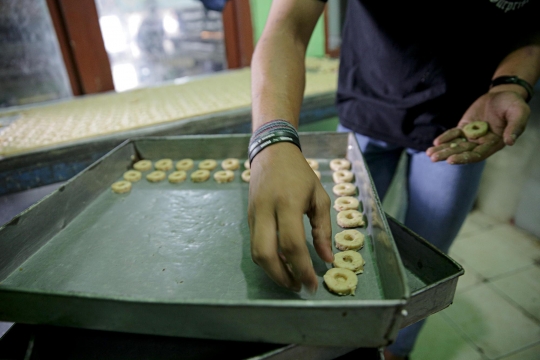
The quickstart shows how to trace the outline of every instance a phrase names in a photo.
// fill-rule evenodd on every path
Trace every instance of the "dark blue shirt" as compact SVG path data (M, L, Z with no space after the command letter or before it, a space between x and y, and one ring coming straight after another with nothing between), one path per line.
M446 0L349 0L342 39L337 104L341 124L358 133L406 147L423 150L431 146L434 138L449 128L455 127L466 109L480 96L488 91L491 79L500 61L519 45L529 42L532 34L537 33L540 22L540 0L534 0Z

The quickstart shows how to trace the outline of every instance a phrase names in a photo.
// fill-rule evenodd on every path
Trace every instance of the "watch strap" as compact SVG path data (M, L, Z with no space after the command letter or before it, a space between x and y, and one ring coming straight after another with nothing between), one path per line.
M528 103L532 98L534 94L533 86L531 85L526 81L516 76L501 76L496 78L491 81L491 88L495 86L507 84L515 84L523 87L527 92L527 98L524 100Z

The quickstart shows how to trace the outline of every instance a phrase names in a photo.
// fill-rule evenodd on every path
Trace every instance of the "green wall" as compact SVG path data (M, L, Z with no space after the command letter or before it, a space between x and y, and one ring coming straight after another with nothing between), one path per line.
M252 16L252 23L254 34L254 40L257 42L263 31L270 8L271 4L271 0L250 0L250 4ZM315 28L306 52L308 57L325 57L325 35L323 17L321 16Z

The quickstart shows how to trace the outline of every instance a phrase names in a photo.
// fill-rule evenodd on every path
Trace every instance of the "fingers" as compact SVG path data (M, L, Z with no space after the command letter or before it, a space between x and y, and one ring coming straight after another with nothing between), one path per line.
M448 157L447 162L454 165L465 164L471 163L478 162L483 160L482 156L474 151L469 151L461 153Z
M437 137L432 143L436 146L444 144L456 139L464 136L463 132L458 128L452 128Z
M256 215L251 212L250 216L251 242L251 253L253 261L263 269L271 279L279 285L294 291L300 291L301 287L301 282L295 278L288 268L286 264L280 257L278 253L279 251L276 229L276 222L273 213L269 211L259 210Z
M437 146L432 147L426 150L426 153L430 158L433 162L447 160L450 156L462 153L473 150L477 145L477 144L470 142L463 138L458 138L454 140L454 141Z
M477 153L484 159L504 147L504 143L501 136L497 135L493 133L489 133L480 139L479 144L473 151Z
M530 113L530 108L521 96L511 91L501 91L496 93L489 93L477 100L473 106L477 103L480 105L476 107L476 117L489 123L491 131L504 139L504 144L509 145L513 145L518 137L522 134L525 129Z
M306 243L303 222L303 211L295 208L293 204L289 204L286 208L277 208L277 219L279 231L279 248L286 259L292 270L294 277L307 287L308 291L315 292L318 286L318 282L314 271L310 255Z
M298 292L303 284L313 293L317 288L318 282L307 245L303 219L305 212L310 218L315 247L319 255L326 261L332 261L331 240L330 199L302 155L293 144L291 148L278 144L259 154L252 165L248 208L251 237L252 258L277 284Z
M464 164L477 162L485 160L489 156L503 148L504 144L501 137L493 133L488 133L483 137L478 139L479 144L473 144L476 146L470 151L466 151L458 154L452 155L447 158L447 162L451 164Z
M530 109L527 105L523 106L518 106L524 104L517 104L508 108L505 115L507 120L508 125L505 127L503 135L505 145L513 145L519 136L524 132L528 119L530 115Z
M316 193L308 215L312 229L313 244L320 258L326 262L332 262L334 258L332 250L332 234L330 212L331 201L329 197L321 187Z

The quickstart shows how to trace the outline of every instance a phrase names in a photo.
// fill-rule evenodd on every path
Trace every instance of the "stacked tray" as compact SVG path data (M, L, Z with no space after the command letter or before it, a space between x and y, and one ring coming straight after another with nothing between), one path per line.
M318 160L324 187L334 200L329 160L346 157L351 161L367 227L360 229L366 237L366 245L361 251L366 263L355 296L340 297L327 291L322 283L322 276L330 266L319 259L312 246L309 223L305 218L306 237L320 285L317 294L293 293L276 286L251 260L247 220L248 184L242 181L238 169L232 182L218 185L212 178L202 183L184 182L175 185L168 182L152 183L142 179L126 194L114 194L109 187L140 159L152 160L194 158L195 164L204 159L245 158L249 135L163 137L138 139L127 141L69 181L55 192L12 220L0 229L0 320L28 323L38 323L128 332L214 339L317 345L379 347L393 340L401 326L418 320L451 304L461 267L392 220L389 226L353 135L338 133L319 133L301 135L304 156ZM391 232L398 232L405 240L399 254ZM333 235L342 230L336 223L336 211L332 209ZM409 285L414 293L410 299Z

